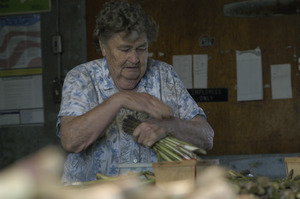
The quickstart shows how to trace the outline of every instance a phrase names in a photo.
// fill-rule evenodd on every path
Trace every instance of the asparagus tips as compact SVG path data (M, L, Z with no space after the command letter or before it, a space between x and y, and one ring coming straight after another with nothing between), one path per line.
M135 129L141 122L141 121L130 115L128 115L127 118L124 119L122 125L123 131L128 134L132 134Z
M205 150L195 146L191 144L184 141L179 140L174 137L170 136L167 138L172 141L174 142L172 143L175 143L188 150L189 151L193 151L193 152L198 154L202 154L206 155L206 151Z
M158 161L162 161L162 159L166 161L178 161L186 159L201 159L198 155L207 154L205 150L195 146L191 144L184 141L178 140L178 139L174 137L169 135L155 143L151 148L155 151L156 155L157 153ZM130 134L132 134L137 126L142 123L141 121L130 115L129 115L123 120L122 127L124 132Z

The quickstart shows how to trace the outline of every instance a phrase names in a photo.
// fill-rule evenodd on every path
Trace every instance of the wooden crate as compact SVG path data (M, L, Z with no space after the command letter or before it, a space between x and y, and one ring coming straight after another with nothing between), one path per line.
M160 162L156 162L152 163L152 165L154 169L156 181L156 185L158 185L158 186L167 182L172 182L182 180L186 180L186 181L190 180L192 184L196 181L197 173L201 172L203 169L209 166L219 164L219 160L182 160L184 161Z
M293 169L294 173L293 176L300 175L300 157L287 157L283 160L285 161L287 174Z

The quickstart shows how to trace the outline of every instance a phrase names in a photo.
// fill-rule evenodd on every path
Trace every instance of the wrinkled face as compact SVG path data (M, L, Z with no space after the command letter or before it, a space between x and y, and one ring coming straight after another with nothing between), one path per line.
M100 41L100 45L103 56L105 56L109 67L109 70L114 82L119 90L136 90L139 82L145 73L147 68L148 50L148 42L147 37L145 33L138 34L137 32L134 32L129 35L127 35L123 32L117 33L105 44Z

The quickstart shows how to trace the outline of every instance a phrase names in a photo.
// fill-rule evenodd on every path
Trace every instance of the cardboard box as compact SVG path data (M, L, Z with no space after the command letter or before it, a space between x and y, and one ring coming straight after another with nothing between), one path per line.
M293 169L294 173L293 174L294 178L296 175L300 175L300 157L287 157L283 160L285 161L287 174Z
M184 161L160 162L156 162L152 163L154 169L156 181L156 185L160 186L161 185L168 182L172 182L182 180L190 181L190 183L194 184L198 173L202 171L205 168L212 165L216 165L219 164L219 160L182 160Z

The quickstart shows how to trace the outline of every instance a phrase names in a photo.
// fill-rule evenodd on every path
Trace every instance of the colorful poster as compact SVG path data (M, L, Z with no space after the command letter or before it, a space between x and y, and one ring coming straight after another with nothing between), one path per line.
M40 15L36 14L32 15L12 16L0 17L0 70L7 69L32 68L35 67L41 67L42 65L41 51L40 24Z
M41 46L40 15L36 14L31 15L7 16L0 17L0 125L13 125L36 124L44 123L43 94L42 85L42 59Z

